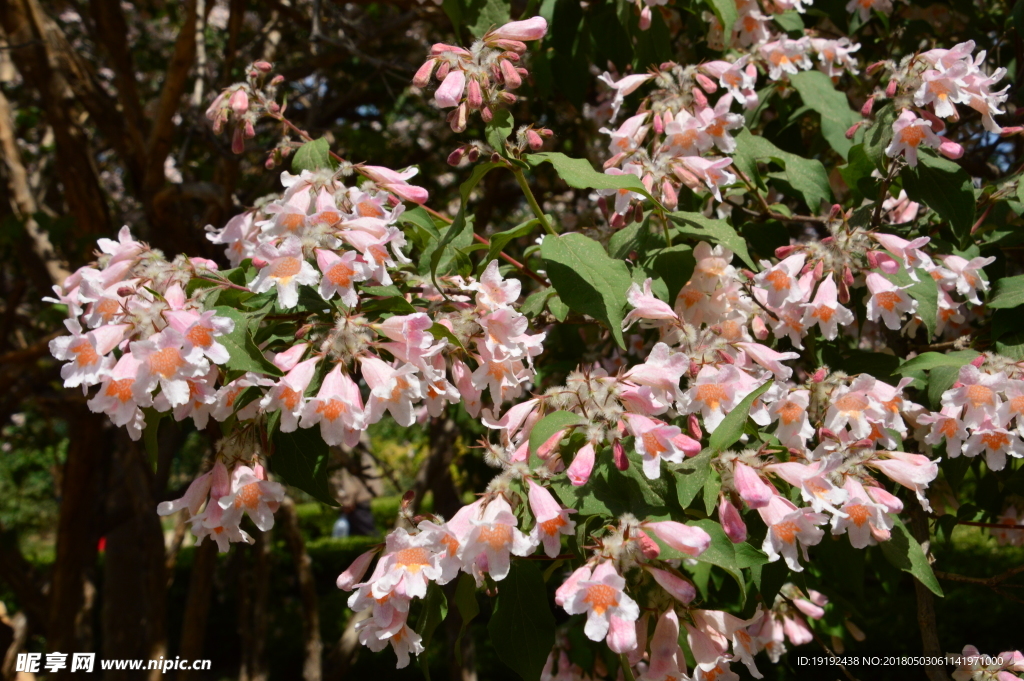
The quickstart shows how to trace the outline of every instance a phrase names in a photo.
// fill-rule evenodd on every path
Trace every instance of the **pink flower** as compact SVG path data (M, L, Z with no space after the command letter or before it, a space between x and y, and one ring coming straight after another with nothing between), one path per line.
M346 306L351 307L358 305L359 298L353 283L364 281L370 277L365 265L358 260L358 254L353 251L347 251L340 256L332 250L316 249L316 256L318 265L323 275L319 283L319 294L326 300L330 300L336 293Z
M934 110L935 115L941 118L948 118L956 115L955 103L967 103L971 97L961 90L968 71L968 63L958 62L949 68L941 70L929 69L924 71L921 75L921 85L914 95L914 103L921 108L931 104Z
M1018 458L1024 457L1024 444L1016 433L997 426L987 419L972 432L963 447L963 455L973 458L984 451L988 467L994 471L1002 470L1006 465L1006 454Z
M544 37L547 31L547 22L542 16L536 16L529 19L507 23L491 32L484 39L489 41L500 40L529 41L538 40Z
M702 368L688 390L679 401L677 407L681 413L688 414L700 410L707 432L712 433L724 419L725 413L735 407L740 400L737 391L742 378L740 371L730 364L718 369L709 365Z
M643 528L654 532L656 536L672 548L694 558L704 552L710 545L711 538L702 528L689 526L682 523L671 521L660 521L656 522L646 522L642 524Z
M683 353L673 352L666 343L660 342L655 344L644 363L633 366L625 373L624 378L631 382L651 389L653 398L666 407L672 403L682 398L683 394L679 387L680 378L689 370L689 358Z
M674 598L685 605L690 603L696 596L696 590L692 583L673 573L646 565L643 568L648 571L659 585Z
M627 300L634 309L630 311L622 323L622 328L626 329L637 319L663 320L678 319L678 316L668 304L656 298L651 291L652 280L648 278L644 283L642 291L639 285L633 283L627 292Z
M466 289L477 291L476 302L478 306L491 311L503 308L509 307L518 300L521 290L521 282L515 278L505 280L500 273L498 261L493 259L485 269L478 282L467 284Z
M159 385L161 391L171 408L187 403L191 393L187 379L204 375L209 371L210 365L204 357L201 348L193 346L186 351L182 347L185 340L183 335L169 326L162 331L151 336L148 340L131 342L131 353L141 364L133 388L137 401L142 402L148 399L148 395Z
M826 510L834 514L842 514L836 506L844 503L848 495L843 488L835 486L829 478L830 473L841 463L841 459L831 458L806 464L794 461L766 465L766 470L780 477L791 485L800 489L802 500L810 504L814 511L820 513Z
M589 480L595 461L595 454L593 444L588 442L577 452L572 462L567 470L567 475L573 486L582 486Z
M697 118L701 121L704 131L714 142L721 152L728 154L736 151L736 144L734 138L727 132L733 129L742 128L744 124L744 117L739 114L729 113L733 100L733 95L728 93L720 98L713 109L708 107L702 108L697 111Z
M670 122L665 127L665 153L680 157L698 157L703 153L709 151L714 144L714 140L706 130L703 120L692 115L684 109Z
M848 476L844 486L848 497L842 508L842 514L834 514L831 522L833 535L848 534L852 547L860 549L889 539L890 531L894 524L891 518L887 515L885 506L872 500L861 483Z
M264 410L271 411L278 409L282 410L281 423L281 432L293 432L298 426L298 421L302 414L306 403L306 398L304 394L311 381L320 357L313 357L295 365L285 376L281 378L271 391L262 398L260 405Z
M597 78L606 84L615 92L613 100L611 104L612 112L612 120L618 117L619 112L624 102L625 97L632 93L641 85L654 77L652 74L635 74L625 76L617 81L614 81L612 75L607 71Z
M108 354L124 339L125 333L130 329L129 325L105 325L83 334L82 328L77 319L72 318L65 320L65 325L72 335L55 338L49 342L50 353L57 359L70 362L60 368L65 388L82 386L84 391L87 386L95 385L109 374L115 363L114 357Z
M450 71L443 81L440 87L436 90L434 98L436 103L442 108L457 107L462 98L466 84L466 77L464 72L460 69L455 69Z
M969 436L966 427L959 417L961 410L957 408L953 408L956 412L952 415L947 414L943 411L924 414L917 417L917 424L922 425L932 425L924 440L925 444L937 445L945 438L947 455L951 458L959 457L963 449L963 443Z
M716 200L722 202L721 187L733 184L736 180L736 176L726 170L733 163L731 158L714 159L695 156L687 156L680 159L681 163L691 172L707 185Z
M943 141L933 132L930 121L918 118L912 110L904 109L900 116L892 125L893 139L884 152L890 157L895 157L903 152L909 166L916 168L918 147L922 145L939 148Z
M782 361L800 359L800 354L795 352L779 353L766 346L759 343L745 342L739 342L735 345L743 350L748 356L758 364L773 373L778 380L788 380L792 375L792 369L781 364Z
M807 412L810 398L810 392L806 390L797 390L776 401L769 408L769 413L779 424L775 432L776 436L783 445L799 449L805 449L807 440L814 435L814 430L810 423Z
M719 513L719 521L723 528L726 534L733 543L741 543L745 541L747 537L747 529L738 510L724 494L720 500L718 509Z
M325 377L316 397L305 403L301 419L301 427L307 428L319 423L321 435L326 443L330 445L344 444L351 447L357 445L361 433L366 427L366 423L361 394L357 385L342 369L342 365L338 364Z
M478 583L482 583L482 573L487 572L496 582L506 578L510 568L510 554L521 556L528 555L534 551L537 544L517 528L518 522L509 505L502 497L496 497L487 504L479 519L470 520L472 527L464 543L460 549L460 556L466 571L472 571L478 578Z
M623 415L630 431L635 437L635 449L642 456L644 473L648 479L657 479L660 475L661 460L673 463L681 463L686 456L693 456L700 452L700 443L682 434L679 428L641 415L627 413Z
M833 393L825 417L825 427L834 432L838 432L848 424L853 437L859 439L868 437L872 431L871 422L880 422L883 417L882 407L874 397L864 390L853 389L857 387L856 383L852 386L839 386Z
M183 497L176 500L161 502L157 508L158 515L165 516L187 508L190 516L196 516L209 494L212 482L213 473L212 469L206 473L196 477L187 489Z
M356 170L370 179L383 189L392 193L404 200L419 204L424 203L429 197L427 190L417 186L409 185L407 181L418 173L418 168L411 168L401 171L395 171L388 168L377 166L359 165Z
M804 561L808 560L807 547L815 545L821 541L824 531L815 526L826 522L827 516L799 508L781 496L774 496L766 507L759 509L761 516L768 528L768 532L762 545L762 549L768 556L770 562L776 562L781 556L793 572L800 572L804 570L799 562L798 548L803 552Z
M955 283L957 291L975 305L980 305L981 301L978 295L978 291L984 292L989 290L989 284L981 275L983 268L995 261L995 257L977 257L967 260L957 255L946 255L943 260L943 266L940 270L944 282Z
M422 532L411 534L403 528L397 528L387 536L385 554L380 558L383 565L382 576L373 581L371 592L374 598L383 599L393 594L403 598L425 598L429 582L441 580L442 572L440 561L442 557L434 535L428 532Z
M255 470L246 466L238 466L231 474L231 492L219 498L217 504L224 510L225 524L237 524L243 513L247 514L261 531L266 531L272 528L274 524L273 514L285 497L285 487L279 483L267 481L262 473L262 466L257 466Z
M130 352L125 352L102 383L99 392L87 403L90 410L95 413L106 413L116 426L125 426L132 440L140 440L145 421L140 406L150 406L152 401L148 391L135 391L135 385L142 363Z
M767 305L773 308L781 307L785 302L794 302L798 303L802 301L804 293L799 284L799 275L806 259L805 253L797 253L784 259L772 267L769 261L762 261L761 265L764 269L755 276L754 283L767 291Z
M562 606L569 615L586 614L587 618L584 633L590 640L600 641L608 637L610 647L614 639L618 644L612 649L616 652L626 652L636 647L635 629L632 623L640 616L639 606L624 591L626 581L615 570L611 562L603 562L590 573L588 569L584 574L578 570L570 578L577 577L570 587L561 593Z
M368 424L375 423L381 419L385 411L389 412L398 424L407 427L412 425L415 420L413 409L413 403L423 398L423 382L417 375L417 368L410 363L396 369L376 357L361 357L360 361L363 376L371 390L369 401L366 410Z
M378 549L372 549L357 557L349 566L346 570L342 572L336 580L337 588L346 591L352 591L356 583L361 581L373 559L378 552Z
M832 341L838 336L838 325L848 326L854 322L854 317L851 311L839 304L836 285L831 274L820 284L815 295L813 303L805 303L802 323L807 328L811 328L814 324L818 324L825 338Z
M971 363L960 368L958 376L959 387L944 392L941 399L944 414L959 414L961 409L967 407L962 423L969 429L979 428L985 420L999 422L999 414L1003 401L999 394L1010 385L1006 374L1002 372L993 374L983 373Z
M643 675L639 677L639 681L666 681L683 678L687 670L685 656L679 644L679 621L674 609L669 609L660 616L650 645L651 650L648 668Z
M560 535L573 535L576 523L570 520L569 516L575 510L562 508L547 490L537 484L531 479L527 479L528 487L528 497L531 510L534 516L535 524L530 536L531 541L535 544L542 543L546 554L553 559L559 554L561 546Z
M288 237L278 247L268 243L260 246L257 253L269 263L263 267L249 285L253 293L261 293L276 287L279 305L286 310L298 304L298 286L302 284L311 286L316 285L320 277L314 267L304 259L301 242L297 238Z
M938 471L937 463L922 455L891 451L886 453L891 458L885 459L876 458L866 462L867 465L877 469L895 482L914 491L923 508L930 511L930 505L924 493L929 484L937 477Z
M743 463L735 461L733 471L733 480L737 492L750 509L765 508L775 496L775 492L761 477L755 470Z

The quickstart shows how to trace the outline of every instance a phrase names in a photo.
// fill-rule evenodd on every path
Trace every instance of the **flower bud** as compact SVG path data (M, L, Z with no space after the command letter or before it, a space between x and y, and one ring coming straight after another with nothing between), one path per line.
M587 482L591 474L595 460L595 454L593 444L589 443L580 448L567 470L567 475L573 486L582 486Z
M450 153L447 159L448 164L454 166L458 166L464 157L465 151L464 147L459 147Z
M695 78L699 85L709 94L716 92L718 88L717 84L707 76L701 73L696 73Z
M651 25L653 17L651 7L645 4L640 13L639 22L639 29L642 31L648 31Z
M747 528L740 515L738 509L723 495L720 500L719 509L719 520L726 534L732 543L741 543L745 541L747 537Z
M1008 137L1013 136L1019 134L1024 130L1024 126L1009 126L1007 127L1003 127L999 134L1003 137Z
M610 222L610 226L615 229L620 229L626 226L625 218L622 214L616 213L612 216Z
M868 66L866 70L866 74L870 75L886 64L887 63L883 60L881 61L875 62Z
M628 470L630 463L624 448L621 442L617 440L613 445L613 460L615 465L618 470L623 471Z
M437 65L437 61L433 59L428 59L416 72L412 80L412 84L417 87L422 88L428 85L436 65Z
M860 112L863 117L869 117L872 112L874 101L874 95L871 95L865 102L862 106Z
M510 92L506 91L502 91L497 94L500 100L507 104L511 104L515 103L518 99L516 95Z
M495 40L529 41L538 40L545 36L548 28L546 20L540 16L535 16L529 19L507 23L491 32L486 38L488 42Z
M894 78L889 81L886 88L885 93L888 98L894 97L897 91L899 82Z
M985 355L980 355L974 359L969 363L978 369L984 364L985 360Z
M688 429L692 437L698 441L703 438L703 433L696 414L691 413L688 417Z
M828 368L823 366L817 369L812 375L810 379L812 383L820 383L825 380L828 374Z
M466 80L465 73L460 70L456 70L450 72L444 79L441 85L437 90L434 97L435 101L440 107L445 108L458 106L464 92L466 84ZM463 124L462 130L454 130L459 133L466 128Z
M285 79L284 76L279 74L272 79L270 83L271 86L275 86L279 85L284 82Z
M648 566L643 567L652 575L657 583L671 596L685 605L691 602L697 596L695 587L688 581L668 571Z
M499 67L504 81L507 88L512 89L516 89L522 85L522 81L520 75L514 66L508 60L501 60L499 63Z
M475 163L479 158L480 152L478 148L474 146L475 147L470 147L467 153L467 157L470 163Z
M268 73L273 70L273 65L269 62L261 60L253 63L253 67L263 73Z
M250 120L246 120L243 127L244 133L244 137L248 139L255 137L255 132L253 122Z
M764 482L756 471L747 465L737 461L734 465L734 483L736 490L745 503L751 508L762 508L767 506L774 495L773 490Z
M445 80L449 74L451 70L451 65L447 62L442 62L440 66L438 67L436 75L437 79L441 81Z
M267 260L255 256L252 260L252 265L258 269L261 269L265 267L269 264Z
M247 94L245 90L239 87L232 95L229 101L229 105L236 116L243 116L248 110L249 106L249 102Z
M127 297L132 295L136 292L131 287L127 286L122 286L117 289L117 295L121 297Z
M535 130L529 129L526 133L527 142L530 148L535 151L540 150L543 145L543 140Z
M704 93L699 89L695 87L691 91L693 95L697 109L702 109L708 107L708 101Z
M660 555L660 546L643 531L638 529L636 533L635 539L639 545L643 556L649 560L654 560Z
M845 136L848 139L852 139L861 125L862 125L864 121L859 121L855 123L846 131Z
M944 156L950 159L958 159L962 157L965 149L959 144L951 140L944 140L940 145L939 152Z
M245 149L244 137L242 128L236 127L234 130L232 137L232 152L236 154L242 154Z
M634 220L639 223L642 223L644 214L642 203L638 202L635 207L635 213Z
M356 583L361 582L369 566L377 552L376 548L359 555L348 568L338 576L336 583L338 588L347 591L352 591Z
M465 131L468 123L468 106L463 102L453 111L450 123L453 131L459 133Z
M481 110L481 117L484 122L487 123L491 122L493 118L493 115L490 108L485 106Z
M467 86L467 103L470 109L475 110L480 109L483 104L483 98L481 88L479 82L475 79L470 79Z
M673 521L659 521L657 522L647 522L643 524L644 529L653 531L656 536L674 549L690 556L696 556L701 554L710 546L711 538L702 528L687 525Z
M672 183L668 179L664 179L662 186L662 203L670 210L675 210L678 206L678 195Z
M755 338L759 340L766 340L769 334L769 331L763 319L759 316L755 316L752 320L752 326Z
M777 247L774 252L776 257L781 260L786 258L790 256L798 247L798 245L789 245Z

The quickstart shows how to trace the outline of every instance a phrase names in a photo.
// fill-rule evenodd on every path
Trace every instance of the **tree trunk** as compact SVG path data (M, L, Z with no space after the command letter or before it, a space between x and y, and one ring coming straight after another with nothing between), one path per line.
M940 657L945 655L938 638L934 602L934 596L930 590L917 579L913 577L917 602L917 613L919 628L921 634L923 655L930 657ZM930 536L927 517L923 509L915 499L909 505L911 525L910 530L917 541L922 544L929 542ZM935 665L928 665L923 668L929 681L951 681L943 666Z
M179 655L182 659L194 660L203 658L206 628L212 592L214 572L217 558L217 545L213 540L207 540L195 549L194 559L185 606L181 634ZM198 677L190 670L179 670L177 677L178 681L188 681Z
M290 549L298 578L303 614L303 626L305 658L303 666L303 681L322 681L322 644L320 632L318 602L314 577L311 566L311 560L306 552L292 498L286 497L280 508L280 513L286 540Z
M47 642L48 650L61 653L96 652L92 642L89 611L92 605L93 584L90 574L94 567L99 536L99 517L101 512L103 463L111 444L108 432L104 432L104 417L91 414L81 405L70 408L69 418L71 438L64 470L54 564L50 587L50 607ZM54 681L73 678L69 667L52 675Z

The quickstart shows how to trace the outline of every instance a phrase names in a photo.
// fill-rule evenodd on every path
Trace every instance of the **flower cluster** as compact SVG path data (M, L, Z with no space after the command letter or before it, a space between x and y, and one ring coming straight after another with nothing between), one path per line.
M976 646L966 645L961 654L951 654L950 657L958 660L957 668L952 674L953 681L984 681L990 679L996 679L1000 681L1020 681L1024 676L1024 655L1019 651L1005 651L996 656L982 655Z
M448 115L448 121L453 131L461 132L466 129L470 112L478 111L485 122L491 122L495 110L516 102L518 97L512 92L519 88L529 72L520 65L521 57L527 50L526 42L542 39L547 31L547 21L540 16L526 20L508 23L487 33L483 38L467 48L439 43L432 46L428 60L417 70L412 84L421 88L428 86L433 76L441 83L434 95L435 103L442 108L455 108Z

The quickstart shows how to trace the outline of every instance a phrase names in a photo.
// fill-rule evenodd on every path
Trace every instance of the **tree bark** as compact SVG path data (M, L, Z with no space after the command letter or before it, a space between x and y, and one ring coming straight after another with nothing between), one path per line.
M64 470L56 544L55 561L50 583L50 605L47 644L49 650L63 653L96 652L92 643L89 616L93 589L90 575L95 563L99 530L104 462L110 443L103 428L105 418L88 413L82 405L70 407L69 419L71 438ZM68 668L52 675L54 681L74 678Z
M318 600L314 578L311 565L312 561L306 551L293 501L290 497L286 497L280 508L280 513L286 540L292 556L298 578L303 614L303 628L305 657L303 667L303 681L322 681L322 644L319 621Z
M936 615L934 603L934 596L930 590L914 577L915 592L917 601L917 618L922 641L922 653L929 657L937 657L945 655L938 637L936 623ZM924 544L930 541L930 536L927 515L915 499L910 505L911 532L918 542ZM933 665L924 666L925 673L930 681L950 681L950 677L943 666Z
M205 637L217 557L217 546L214 541L209 540L195 548L194 559L185 606L181 632L181 640L179 653L182 659L203 659ZM190 670L178 670L177 681L187 681L199 677Z

